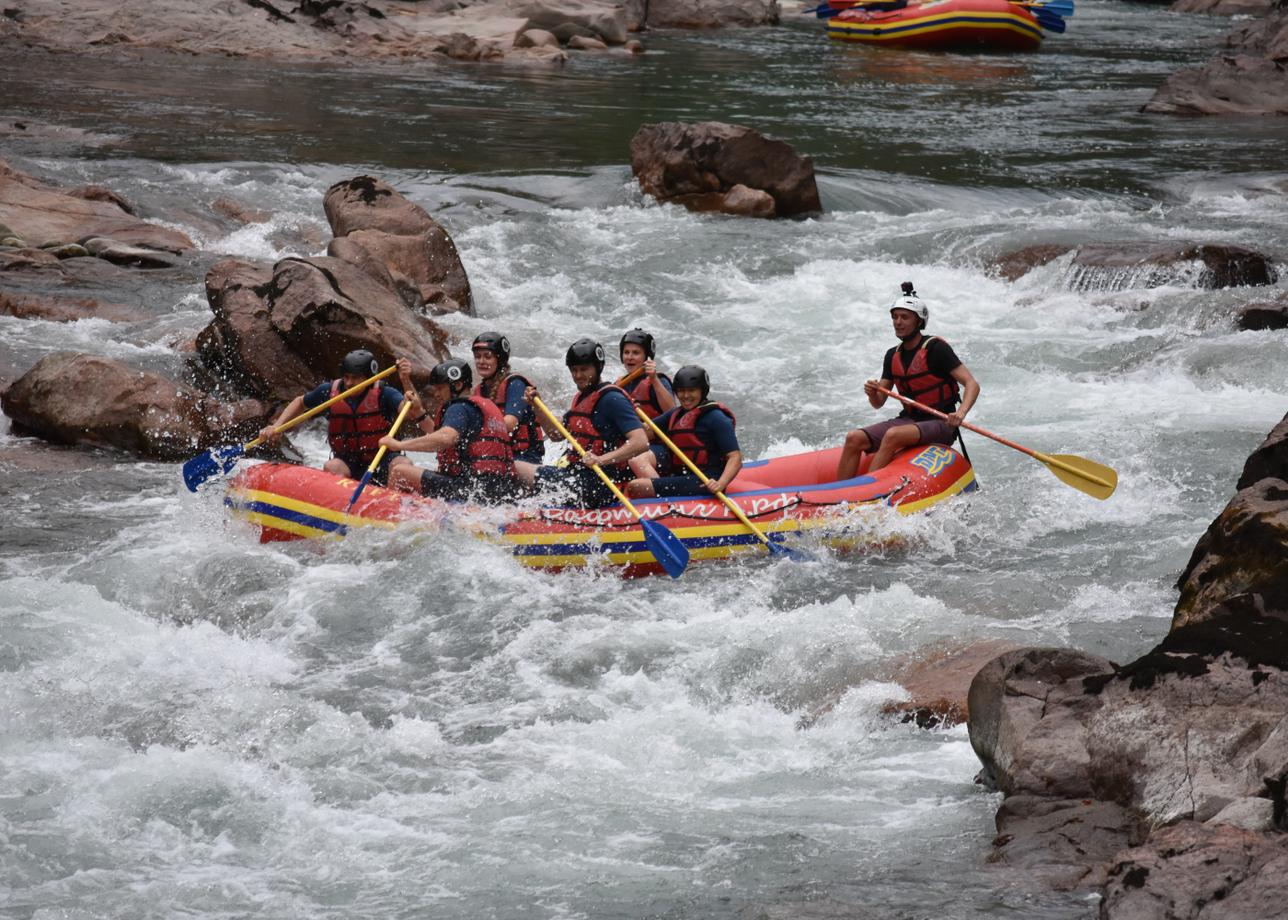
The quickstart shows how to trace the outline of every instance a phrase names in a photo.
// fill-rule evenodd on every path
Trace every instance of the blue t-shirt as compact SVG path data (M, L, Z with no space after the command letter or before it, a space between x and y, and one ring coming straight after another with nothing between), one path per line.
M403 394L397 389L379 382L380 389L380 411L392 425L402 407ZM319 385L304 395L303 402L306 409L314 408L330 399L333 380ZM355 410L366 395L366 389L345 400ZM341 383L341 391L346 388Z
M513 376L506 388L503 415L513 415L521 424L525 421L531 421L535 409L525 401L524 396L528 384L522 379Z
M715 478L722 474L728 454L740 450L733 422L726 414L718 409L711 409L700 416L695 426L695 434L709 446L711 459L705 472ZM653 447L654 452L659 458L659 469L664 468L662 464L665 460L676 473L688 472L687 466L675 459L664 443ZM656 424L665 431L667 423L679 413L686 411L678 405L655 419Z
M643 427L635 411L633 402L620 391L611 390L600 396L591 416L592 424L608 442L624 442L630 433Z

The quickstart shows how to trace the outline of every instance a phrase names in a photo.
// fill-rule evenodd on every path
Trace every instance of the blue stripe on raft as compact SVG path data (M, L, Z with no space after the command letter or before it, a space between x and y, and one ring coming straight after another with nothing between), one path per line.
M340 532L344 530L343 524L299 512L286 509L276 505L257 501L237 501L230 497L225 497L225 505L236 510L261 514L293 522L305 526L328 532Z
M838 32L856 32L875 35L889 35L917 29L923 29L930 25L938 27L951 25L985 23L995 25L1001 21L1041 38L1042 34L1040 29L1021 19L970 16L965 15L944 19L933 19L927 18L895 26L887 26L878 24L842 21L837 25L829 27Z

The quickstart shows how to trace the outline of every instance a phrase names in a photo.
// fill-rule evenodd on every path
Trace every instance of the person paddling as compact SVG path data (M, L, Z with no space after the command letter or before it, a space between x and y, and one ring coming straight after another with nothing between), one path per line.
M489 398L501 409L506 426L511 435L514 459L536 464L541 463L544 457L544 437L533 408L524 398L525 390L533 384L525 377L512 371L509 364L511 352L509 338L498 332L491 331L478 334L472 344L474 363L479 379L473 394Z
M563 488L571 491L574 503L586 507L602 507L613 503L617 498L590 467L597 465L617 484L632 479L627 461L648 450L648 440L631 400L621 388L601 380L605 359L603 347L593 340L584 338L572 343L566 354L566 364L578 392L564 418L565 427L587 453L584 457L569 449L562 465L536 465L528 463L515 463L520 482L543 489ZM550 440L561 441L565 438L543 414L538 419ZM530 404L541 394L531 386L525 395Z
M402 408L405 394L379 380L355 395L335 403L328 411L328 442L333 456L323 464L323 470L342 477L353 478L363 474L379 450L381 437L388 432ZM341 364L341 377L321 384L291 401L273 423L261 430L259 436L263 443L277 444L281 437L279 427L303 412L318 406L345 390L360 384L380 370L373 353L365 348L348 352ZM390 452L385 455L372 478L380 485L385 485L392 470L401 465L410 465L410 461L402 455ZM410 363L403 359L398 364L404 386L409 394L413 422L425 413L419 397L410 383Z
M733 412L721 403L709 401L710 381L707 372L700 366L688 365L676 372L674 379L675 391L679 406L662 414L654 422L671 440L704 474L703 480L697 477L663 444L653 446L651 453L643 455L644 460L655 459L650 469L628 485L628 494L634 497L667 497L700 495L704 491L712 494L725 491L741 469L741 452L735 433L736 420Z
M658 372L655 357L656 352L655 341L652 335L637 326L623 335L619 344L619 356L626 372L617 382L617 386L622 386L635 403L651 418L655 419L664 412L676 407L676 400L671 380L664 374Z
M405 441L387 435L378 442L391 450L437 453L438 471L425 470L408 463L391 470L390 484L398 489L451 500L477 499L487 501L504 501L518 493L511 440L502 412L491 399L471 393L472 373L468 363L460 359L450 359L435 366L429 377L432 401L436 406L431 432Z
M845 439L836 474L839 481L857 475L862 453L875 451L868 472L882 469L899 451L923 444L951 444L957 435L958 428L980 394L979 384L948 343L939 337L923 335L930 315L926 304L918 298L911 282L903 282L901 297L890 306L893 328L901 343L885 352L881 381L867 380L864 389L871 407L881 409L888 397L876 387L888 389L893 385L898 393L946 414L947 421L913 408L906 408L895 418L849 432Z

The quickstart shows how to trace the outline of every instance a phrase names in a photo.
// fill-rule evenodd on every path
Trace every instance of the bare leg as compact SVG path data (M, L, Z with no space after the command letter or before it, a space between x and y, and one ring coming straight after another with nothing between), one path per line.
M630 459L629 464L630 469L637 478L648 479L657 478L659 474L657 468L657 459L652 450L648 450Z
M403 457L401 462L395 461L390 467L388 479L388 487L396 490L420 494L422 470Z
M857 475L862 455L870 446L870 440L865 432L859 428L847 434L838 464L836 477L838 481L848 479Z
M654 471L654 475L650 477L643 477L635 479L628 483L625 490L629 497L636 498L644 498L655 497L655 492L652 480L656 478L656 471Z
M327 472L345 478L352 478L352 474L347 464L338 458L332 457L325 462L322 469Z
M916 445L920 442L921 434L916 424L907 424L894 427L886 432L876 453L873 458L869 468L869 473L875 472L887 465L896 453L903 450Z
M522 485L530 489L534 487L535 483L535 473L538 465L527 461L514 460L516 478Z

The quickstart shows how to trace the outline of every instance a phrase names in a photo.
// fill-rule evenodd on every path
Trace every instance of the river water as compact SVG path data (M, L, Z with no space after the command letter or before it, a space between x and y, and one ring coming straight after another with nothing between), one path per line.
M1074 275L1062 259L1009 284L987 272L990 255L1033 242L1170 238L1225 241L1288 254L1288 120L1155 118L1137 112L1166 73L1202 57L1229 23L1125 3L1085 2L1065 33L1031 56L919 55L830 44L812 19L765 30L649 34L644 57L580 56L559 73L505 66L356 71L161 57L122 63L14 52L0 60L0 118L38 118L92 132L83 146L16 140L5 152L15 164L67 184L99 181L190 233L206 251L266 260L325 247L321 194L335 180L371 171L423 205L453 233L476 291L479 317L443 321L459 340L499 327L553 400L570 396L561 358L568 341L643 325L658 334L663 364L705 363L751 457L830 445L871 414L858 389L892 341L886 306L909 278L984 388L972 421L1039 450L1084 455L1117 468L1122 485L1104 504L1062 484L1031 459L978 437L967 440L982 489L932 514L876 525L905 539L898 550L795 564L757 560L630 584L599 570L556 577L522 570L498 548L458 536L363 535L336 546L262 546L225 520L218 490L189 496L174 464L139 463L114 453L55 448L0 428L0 702L0 916L19 918L786 918L1089 918L1097 906L1083 895L1042 893L985 866L998 797L972 782L978 767L963 727L932 732L890 722L879 710L904 692L892 679L907 656L979 638L1080 647L1126 661L1166 632L1179 569L1232 490L1244 457L1288 409L1288 342L1281 333L1234 332L1232 312L1265 290L1198 291L1184 270L1162 286ZM826 216L775 223L696 216L643 201L627 168L629 138L644 121L710 118L752 124L816 157ZM181 377L186 358L175 348L205 325L204 258L101 295L147 313L138 323L0 321L0 375L13 377L52 350L87 350ZM269 224L236 227L208 210L223 195L272 213ZM311 460L326 455L320 432L301 440Z

